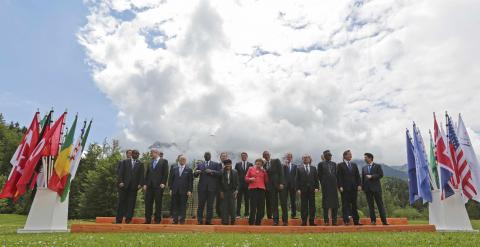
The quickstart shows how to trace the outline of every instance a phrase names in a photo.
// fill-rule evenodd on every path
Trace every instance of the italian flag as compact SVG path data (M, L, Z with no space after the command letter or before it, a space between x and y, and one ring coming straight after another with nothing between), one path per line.
M70 159L73 148L73 140L75 132L77 120L78 116L76 116L74 121L66 136L64 141L61 147L61 149L55 161L54 166L53 174L48 183L48 188L56 192L60 197L64 190L70 170L71 159Z

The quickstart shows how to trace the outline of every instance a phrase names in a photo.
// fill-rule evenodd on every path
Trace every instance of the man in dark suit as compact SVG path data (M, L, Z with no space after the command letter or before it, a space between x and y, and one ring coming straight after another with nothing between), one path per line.
M381 183L380 180L383 176L383 171L380 165L373 162L373 154L369 153L364 153L364 159L367 165L362 168L362 187L365 192L371 220L371 224L374 225L376 224L376 217L375 212L374 201L376 202L381 219L383 225L388 225L386 218L385 208L383 204Z
M215 211L217 215L218 218L222 218L222 199L220 196L220 191L218 188L215 198ZM218 163L221 167L222 170L224 166L224 164L223 162L228 159L228 153L226 152L221 152L219 157L220 161ZM220 184L220 180L218 180L219 182Z
M297 168L296 177L296 188L301 199L301 212L302 226L306 226L308 218L309 222L309 226L316 226L314 221L316 208L315 207L315 193L317 193L319 189L319 184L317 171L315 167L311 165L311 159L310 155L305 155L302 157L303 161L303 165Z
M232 169L232 162L229 158L223 161L224 165L220 182L220 196L222 200L222 224L227 225L234 225L235 221L235 207L234 203L238 192L239 184L239 180L238 176L237 171Z
M327 150L322 153L323 154L325 161L319 163L317 169L322 191L322 204L324 220L324 225L329 225L329 212L331 213L332 225L335 226L337 225L337 212L339 204L338 201L338 193L336 164L331 160L332 156L331 151Z
M270 154L267 150L263 152L263 157L266 161L264 166L267 173L269 179L266 186L267 189L266 194L266 200L267 218L273 218L273 225L278 227L279 221L278 202L281 191L284 189L284 183L285 185L283 170L280 159L270 159ZM286 200L281 200L282 208L286 210ZM288 222L282 219L284 224L288 224Z
M158 224L161 222L162 214L162 201L164 189L167 183L168 173L169 169L167 160L160 157L160 151L156 149L152 149L151 154L152 160L146 169L145 182L144 188L145 194L145 223L150 225L152 216L153 205L155 202L155 223Z
M204 224L211 225L211 220L213 216L213 205L215 197L218 191L219 181L221 174L222 165L215 162L211 161L211 156L210 152L205 152L204 157L205 161L198 165L194 173L194 177L199 177L198 190L198 195L199 201L198 205L197 216L198 224L203 224L203 213L206 205L207 212L206 213L206 220Z
M119 196L118 209L116 219L116 223L121 223L124 217L127 224L131 223L132 218L134 213L135 204L138 190L141 188L144 183L144 167L142 163L138 161L139 153L137 150L132 150L132 158L121 161L118 166L117 173L117 183L119 190Z
M251 166L252 168L253 164L249 162L248 161L248 155L246 152L242 152L241 155L241 159L242 161L236 163L235 168L236 172L237 170L239 184L239 188L237 196L237 201L236 214L237 218L239 218L241 214L241 210L242 200L244 201L244 215L246 218L249 214L249 204L248 185L245 181L245 177L246 173Z
M346 150L343 154L343 161L337 165L337 177L339 190L341 194L342 206L343 220L345 225L348 225L350 221L350 217L352 217L354 225L360 225L359 221L359 217L357 209L357 191L361 191L361 180L359 170L357 164L353 162L351 162L352 158L352 154L350 150Z
M187 159L183 155L179 157L178 165L170 170L168 181L168 185L170 189L170 193L172 202L172 212L173 224L185 224L186 213L187 199L192 195L193 185L193 173L192 169L186 166Z
M283 199L287 200L286 205L288 201L288 197L290 197L291 218L296 220L296 198L297 192L296 185L296 181L297 165L293 163L292 162L293 157L291 153L287 153L285 157L285 165L283 166L285 179L285 185L284 189L282 193L284 194Z

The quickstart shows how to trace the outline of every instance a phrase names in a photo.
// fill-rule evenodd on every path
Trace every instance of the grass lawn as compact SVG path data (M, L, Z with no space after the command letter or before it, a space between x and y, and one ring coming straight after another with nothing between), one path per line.
M45 234L16 234L16 230L23 227L26 217L18 215L0 215L0 246L7 246L379 246L383 245L388 246L480 246L480 233L348 233L326 234L234 234L190 233L175 234L145 233L113 234L75 234L67 233ZM480 220L471 221L475 229L480 229ZM427 221L411 221L411 224L425 224ZM83 222L92 222L90 221L72 221L68 223Z

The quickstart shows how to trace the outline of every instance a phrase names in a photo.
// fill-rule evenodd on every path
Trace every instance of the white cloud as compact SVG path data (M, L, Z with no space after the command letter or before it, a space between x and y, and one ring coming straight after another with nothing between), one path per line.
M476 1L390 0L364 1L250 1L194 0L159 1L112 0L88 3L90 10L87 23L79 33L79 42L85 47L97 86L119 109L118 121L123 130L119 137L125 145L145 148L156 140L177 143L181 149L195 156L206 150L239 152L249 150L254 158L264 150L270 150L277 155L291 150L297 157L304 153L312 153L317 161L322 150L331 149L338 160L344 149L352 149L358 158L365 151L373 152L381 163L402 164L405 159L404 129L415 119L425 138L432 123L432 112L462 112L467 125L478 132L470 134L476 147L480 148L480 119L477 113L480 71L480 50L476 47L480 40L476 24L480 23L480 2Z

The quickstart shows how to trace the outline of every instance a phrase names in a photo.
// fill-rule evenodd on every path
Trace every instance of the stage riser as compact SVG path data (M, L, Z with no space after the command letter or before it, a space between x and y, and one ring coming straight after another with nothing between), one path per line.
M408 225L408 218L388 218L387 220L390 225ZM109 223L111 224L116 222L114 217L96 217L96 223ZM288 226L301 226L301 219L289 219ZM142 224L146 221L144 218L136 217L132 219L132 224ZM248 219L240 218L241 219L236 219L235 224L238 225L248 225ZM187 219L185 224L190 225L196 225L198 220L194 219ZM370 224L370 220L371 219L367 218L360 219L360 223L365 225ZM262 225L272 225L273 221L270 219L265 219L262 221ZM211 224L217 225L221 225L221 219L213 219ZM162 219L161 224L171 224L172 222L170 218L166 219ZM316 218L316 223L323 226L323 219ZM343 220L339 218L337 221L338 224L341 225L343 224ZM380 218L377 219L377 224L381 224ZM282 223L280 219L280 225ZM350 223L353 225L353 222Z
M195 232L214 233L337 233L360 232L434 232L436 228L432 225L394 225L384 226L380 225L374 226L248 226L242 225L226 226L220 225L216 226L194 225L160 225L130 224L100 224L71 224L71 233L130 233L134 232L183 233Z

